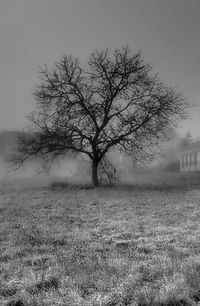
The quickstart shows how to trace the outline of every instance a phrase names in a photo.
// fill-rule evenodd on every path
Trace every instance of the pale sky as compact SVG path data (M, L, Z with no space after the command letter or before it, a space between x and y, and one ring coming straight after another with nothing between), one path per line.
M183 123L179 131L182 136L190 129L192 136L200 136L200 0L0 0L0 91L1 95L0 102L0 130L22 129L29 125L25 117L34 107L34 99L31 93L39 82L38 67L46 63L51 66L63 55L72 55L84 61L94 49L103 49L107 47L112 50L116 47L122 47L128 44L134 53L141 50L145 61L151 63L155 71L166 85L174 86L187 97L190 102L198 106L191 111L191 120Z

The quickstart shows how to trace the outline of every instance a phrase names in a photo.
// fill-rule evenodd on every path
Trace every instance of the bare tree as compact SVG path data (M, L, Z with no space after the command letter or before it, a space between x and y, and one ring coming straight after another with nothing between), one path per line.
M33 133L19 138L19 146L16 160L19 164L31 156L48 155L54 158L70 151L77 153L84 153L92 160L92 181L95 186L99 185L98 174L98 166L107 153L114 148L130 154L135 162L140 162L152 158L159 143L167 138L168 127L177 123L179 119L184 119L187 102L183 97L172 88L166 88L157 77L151 74L151 66L143 61L140 52L133 55L128 47L116 49L111 56L107 50L93 52L89 57L87 69L81 68L79 61L71 56L64 56L51 70L46 66L40 69L41 83L34 92L36 100L36 110L30 114L29 118L33 124Z

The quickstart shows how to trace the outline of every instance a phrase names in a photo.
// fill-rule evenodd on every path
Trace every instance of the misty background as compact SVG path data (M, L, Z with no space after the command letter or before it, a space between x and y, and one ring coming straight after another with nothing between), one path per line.
M192 137L200 136L199 128L200 118L200 88L199 84L200 76L200 42L199 38L200 28L200 21L199 17L200 7L200 0L126 0L122 1L118 0L38 0L32 1L28 0L0 0L0 37L1 41L0 56L0 91L1 95L0 102L0 179L4 181L11 177L18 176L37 175L41 169L37 162L26 164L16 172L11 174L7 166L7 162L14 149L13 141L16 131L21 131L27 128L29 123L25 116L35 108L35 101L31 94L39 82L38 67L46 64L51 67L61 56L71 54L75 57L79 58L82 63L86 63L89 54L95 49L114 48L129 45L133 53L141 50L144 60L153 65L153 71L157 73L166 86L175 86L188 100L194 106L189 111L189 119L181 123L177 130L173 131L172 139L166 146L162 146L163 157L155 162L156 166L165 167L172 162L176 164L182 140L189 129ZM48 176L58 175L62 177L85 176L89 171L88 161L76 160L71 157L53 165L49 171ZM125 172L130 171L130 161L124 156L116 156L114 163L119 168L123 166Z

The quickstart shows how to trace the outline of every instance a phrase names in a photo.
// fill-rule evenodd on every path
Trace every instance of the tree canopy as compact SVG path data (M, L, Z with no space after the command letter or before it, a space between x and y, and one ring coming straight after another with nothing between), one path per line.
M92 178L94 185L98 185L98 166L110 150L115 149L125 152L132 156L135 163L152 158L156 148L161 141L166 140L169 126L176 125L180 119L184 119L187 103L184 97L173 88L166 87L152 71L151 65L143 61L141 52L133 54L129 47L119 49L115 49L111 55L108 50L95 50L89 57L86 68L82 68L79 61L71 56L63 56L52 69L45 66L40 68L40 83L34 93L36 100L36 109L28 117L33 125L33 132L29 137L25 136L19 139L19 144L17 161L22 162L31 156L42 155L48 155L54 158L70 151L85 154L92 160Z

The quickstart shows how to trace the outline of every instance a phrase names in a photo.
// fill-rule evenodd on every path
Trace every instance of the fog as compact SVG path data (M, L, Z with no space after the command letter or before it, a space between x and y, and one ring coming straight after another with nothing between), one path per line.
M11 165L2 159L0 159L0 185L3 187L9 187L22 188L31 187L46 186L54 180L70 180L74 181L79 179L80 181L81 177L78 168L78 162L74 159L67 159L54 162L49 165L47 169L43 169L41 163L37 161L28 161L23 164L20 168L16 169Z
M6 158L0 157L0 186L6 188L22 188L31 187L46 186L50 184L55 181L59 182L80 183L91 183L91 162L83 156L77 156L75 157L71 157L61 158L50 163L48 163L45 168L40 160L36 160L26 161L21 167L17 168L8 162ZM109 159L112 163L113 166L110 171L114 173L115 170L116 178L120 181L127 181L128 176L132 176L135 170L133 166L130 158L123 154L111 153ZM103 177L103 183L108 182L108 179L104 172ZM102 173L99 169L99 174L103 175ZM9 156L13 155L9 151Z
M22 188L31 187L46 186L55 181L77 183L91 183L91 165L90 161L82 156L60 158L60 159L48 164L46 168L43 169L41 162L38 160L26 161L20 168L13 170L13 165L11 166L8 161L14 150L12 139L14 133L6 132L0 134L0 186L6 188ZM161 183L166 182L167 172L179 173L179 155L182 148L183 140L176 131L170 129L170 141L162 144L160 148L162 154L150 163L143 164L139 167L134 166L131 158L124 154L114 151L108 155L108 158L114 167L110 169L115 173L116 178L115 182L141 184L156 182L157 183ZM104 174L104 180L106 177Z

